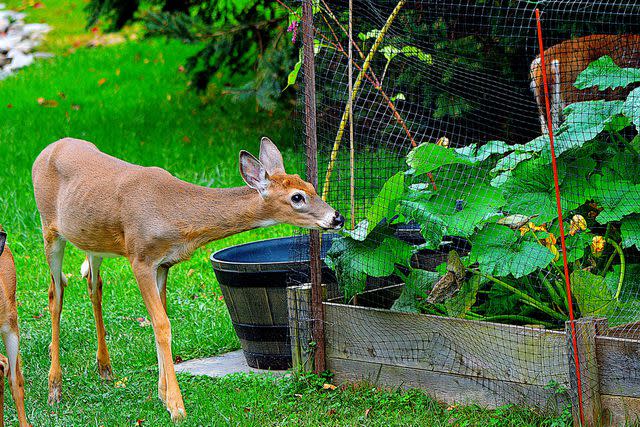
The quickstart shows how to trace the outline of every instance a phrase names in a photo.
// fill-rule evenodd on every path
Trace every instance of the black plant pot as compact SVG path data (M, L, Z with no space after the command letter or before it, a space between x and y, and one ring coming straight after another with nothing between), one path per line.
M236 333L239 338L248 364L253 367L263 369L286 369L291 367L291 353L289 337L286 287L309 282L308 235L272 239L234 246L215 252L211 257L211 262L222 291ZM323 264L323 282L335 284L335 277L329 268ZM333 236L327 233L322 240L322 259L330 247Z

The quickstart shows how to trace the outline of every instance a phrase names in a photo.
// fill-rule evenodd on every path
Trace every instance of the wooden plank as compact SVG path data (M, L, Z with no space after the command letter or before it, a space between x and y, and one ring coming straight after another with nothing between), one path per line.
M395 312L368 308L325 303L327 344L327 357L364 361L495 380L500 380L544 386L553 381L567 388L569 384L565 337L563 332L434 316Z
M309 343L313 341L312 334L311 292L311 284L305 284L287 288L287 295L291 336L292 364L294 370L300 370L305 372L309 372L313 371L313 355Z
M627 339L603 336L598 336L596 339L596 354L598 362L598 367L600 379L600 387L601 393L605 394L640 398L640 341Z
M596 331L606 329L606 319L583 318L566 322L565 328L567 339L569 369L574 425L588 427L602 426L602 409L600 394L598 363L596 353ZM580 405L582 409L582 415L580 411Z
M537 385L532 385L453 374L415 368L391 365L387 364L327 357L327 366L334 374L335 380L339 382L354 381L367 381L379 386L413 388L423 388L432 396L438 400L450 404L475 404L488 408L495 408L503 405L512 404L527 406L546 412L558 413L571 402L566 394L557 394L553 390Z
M604 425L613 427L622 426L640 425L640 398L636 398L620 396L615 396L603 394L601 397L604 413Z

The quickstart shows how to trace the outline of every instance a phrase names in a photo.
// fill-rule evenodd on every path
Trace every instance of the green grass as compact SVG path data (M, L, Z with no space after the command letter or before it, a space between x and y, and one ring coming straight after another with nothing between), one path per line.
M188 181L209 186L233 186L242 184L237 165L237 152L244 148L256 153L261 135L268 135L284 148L285 159L295 159L289 169L302 169L289 114L257 112L254 104L209 97L206 104L187 88L188 77L177 70L197 47L157 41L132 42L108 48L82 49L37 64L0 83L0 221L9 234L9 242L16 257L22 358L26 382L27 417L34 426L112 426L135 425L138 419L146 426L171 425L168 415L157 397L157 363L151 327L142 327L136 319L147 315L128 264L122 259L107 259L103 265L105 323L116 382L104 383L98 378L95 362L95 328L85 283L78 277L83 254L69 245L63 270L69 275L62 318L61 357L63 372L63 403L52 408L47 405L48 346L50 339L50 320L47 308L48 270L43 253L37 213L31 187L30 169L35 156L48 144L66 135L90 140L106 152L135 163L159 166ZM185 426L238 425L515 425L540 425L544 420L525 410L507 408L497 411L484 411L470 407L447 410L420 392L401 393L364 386L333 391L318 390L318 380L312 377L300 380L241 375L216 380L179 375L188 415ZM211 251L234 244L293 233L292 227L282 226L248 232L213 243L170 271L167 306L172 324L173 354L183 359L214 355L239 347L208 260ZM71 39L84 33L80 1L50 0L40 9L27 8L31 20L70 24L51 33L48 43L58 52L66 52ZM6 411L9 422L15 423L15 413L9 397ZM38 103L39 97L49 101L46 107ZM9 1L9 6L20 6L21 1Z

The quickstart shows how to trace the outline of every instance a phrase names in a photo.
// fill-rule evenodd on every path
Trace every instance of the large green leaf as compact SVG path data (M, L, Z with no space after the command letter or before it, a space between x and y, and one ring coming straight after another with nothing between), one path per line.
M640 184L634 184L630 181L616 180L612 181L606 180L600 175L594 175L591 180L594 188L593 199L604 208L596 218L599 223L604 224L608 222L621 220L625 216L640 211L640 206L638 202L638 194L640 194Z
M629 94L624 104L623 111L626 117L630 118L633 122L637 130L640 130L640 88L636 88ZM640 74L640 69L636 70Z
M472 163L476 163L484 161L492 155L497 154L503 154L513 150L514 148L505 142L496 140L490 141L481 146L474 144L468 146L455 149L458 154L466 158Z
M575 270L570 277L572 293L578 304L581 317L594 316L605 316L615 307L615 300L612 293L609 290L605 278L583 270Z
M637 214L629 216L623 218L621 225L622 243L622 247L627 248L631 247L635 245L637 249L640 249L640 215Z
M442 166L452 164L472 164L469 160L457 154L455 150L429 143L424 143L411 150L407 156L407 164L413 169L415 174L419 175L433 171ZM441 180L436 179L436 185Z
M403 214L412 218L423 224L434 222L438 228L422 227L429 232L425 236L429 241L429 233L439 238L437 231L439 228L444 233L465 237L469 236L474 232L475 228L497 214L504 201L501 190L490 185L486 171L478 168L464 165L449 165L451 166L439 168L435 174L438 185L436 190L415 199L408 203L404 202L399 203L404 207Z
M478 290L483 283L487 282L488 280L477 274L474 274L470 279L465 281L456 295L452 298L444 302L447 311L447 315L451 317L464 317L466 313L470 310L472 306L476 303Z
M327 263L336 273L339 284L346 298L349 299L354 295L364 290L367 276L378 277L386 277L392 275L396 264L409 267L411 257L414 251L414 247L393 236L393 230L385 226L379 226L371 233L370 237L363 241L356 240L346 236L342 236L333 240L331 248L327 254Z
M478 262L480 271L486 274L501 277L511 275L516 278L526 276L537 269L548 266L554 255L545 247L536 242L518 239L518 233L505 226L497 224L488 224L471 238L472 248L469 258L470 262Z
M365 237L384 219L390 220L395 214L397 203L404 193L404 172L398 172L389 179L383 186L380 192L367 212L366 218L368 222L367 231Z
M541 159L536 159L521 163L502 186L506 202L503 209L510 214L520 214L528 216L537 215L535 222L540 223L545 223L557 218L557 208L552 167ZM566 169L563 163L558 163L558 170L560 184L564 180ZM574 209L578 204L572 204L571 207L563 205L564 209Z
M413 269L408 276L401 294L391 307L391 310L405 312L412 312L416 313L420 312L420 302L417 298L426 298L433 285L439 278L439 273L418 269Z
M594 100L574 103L565 108L564 112L566 119L559 129L554 139L555 156L560 157L564 152L582 147L585 143L594 139L603 131L619 131L630 125L631 121L626 117L622 116L624 101L616 101ZM542 157L547 162L551 162L550 145L543 149Z
M608 89L613 89L627 86L634 83L640 82L640 69L632 68L622 68L617 65L610 56L603 56L595 61L591 62L587 68L578 75L575 83L575 87L582 90L592 87L596 87L601 91Z

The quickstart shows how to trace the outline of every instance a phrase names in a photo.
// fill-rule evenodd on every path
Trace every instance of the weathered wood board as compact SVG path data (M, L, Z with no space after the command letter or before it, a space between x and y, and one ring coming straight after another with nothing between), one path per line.
M327 344L327 357L354 360L428 370L472 377L542 386L546 386L552 381L565 386L569 385L565 336L563 332L425 315L394 312L384 310L325 303L325 329Z
M575 391L557 392L564 387L569 389L575 382L571 359L572 348L570 332L559 331L408 313L334 303L324 303L327 365L338 381L367 381L380 386L415 388L424 388L437 399L449 403L473 403L490 408L508 404L517 404L557 413L570 404ZM591 336L588 348L581 348L580 353L586 365L581 367L590 401L600 401L603 426L633 425L640 422L640 342L636 329L630 328L628 337L620 328L608 328L604 319L580 319L591 334L581 333L577 346L584 347L587 334Z

